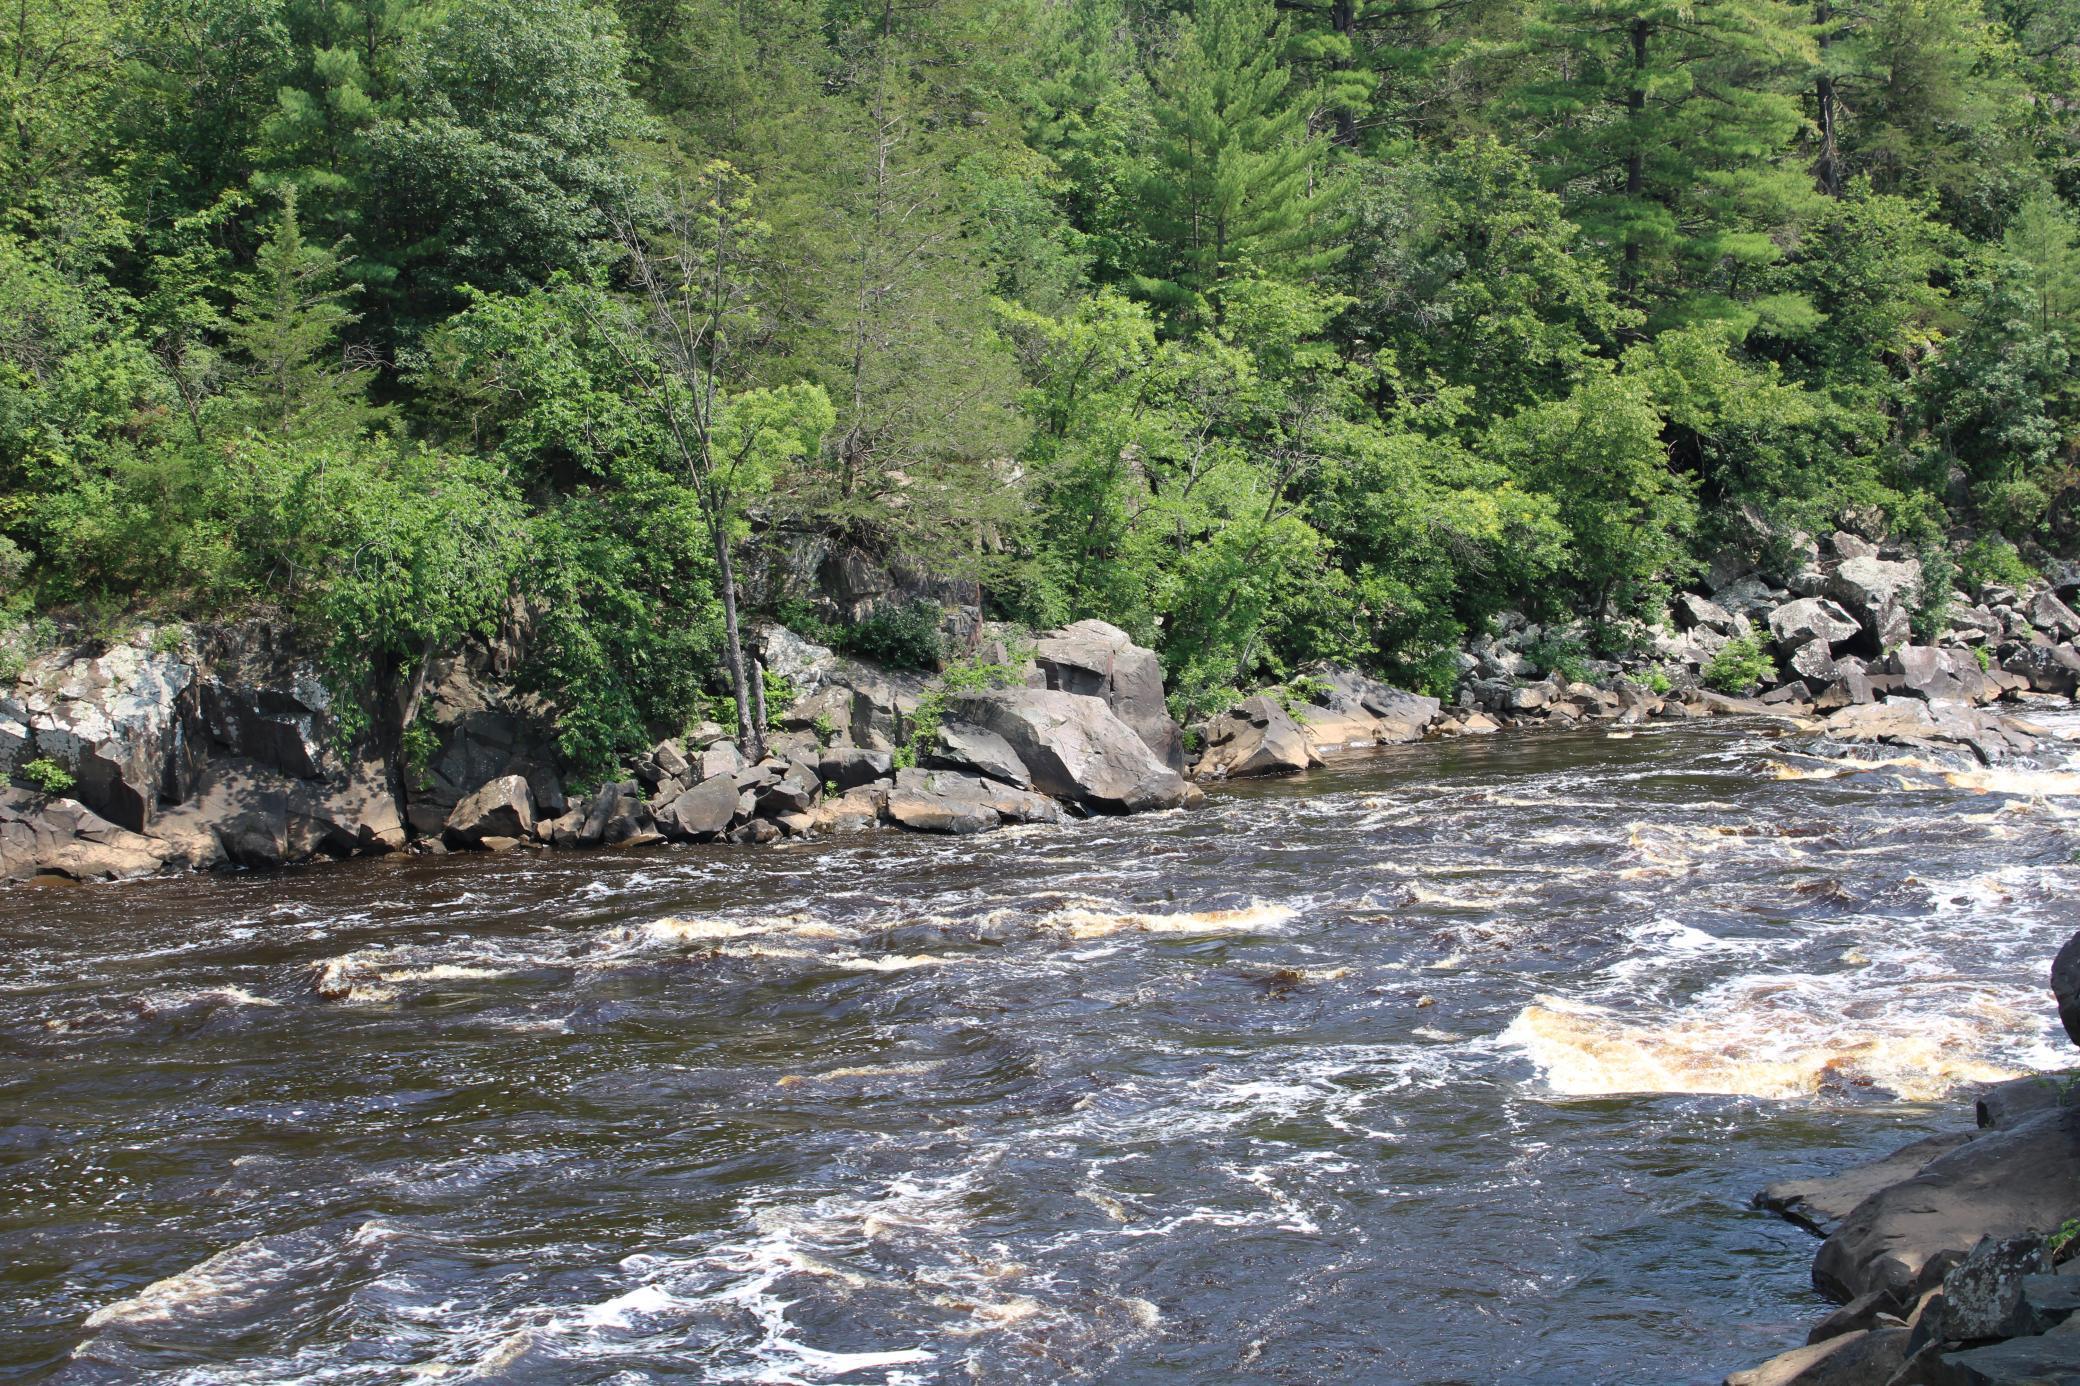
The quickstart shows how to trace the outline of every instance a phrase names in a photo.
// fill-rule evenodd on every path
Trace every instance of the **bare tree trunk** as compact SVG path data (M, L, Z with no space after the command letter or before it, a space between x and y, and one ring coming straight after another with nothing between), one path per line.
M764 756L762 726L753 720L753 710L750 703L746 661L741 640L733 560L723 525L711 519L710 530L720 582L726 638L725 658L731 682L737 716L739 740L748 758L755 762Z
M1819 189L1829 197L1840 198L1842 191L1837 134L1837 98L1833 75L1827 66L1832 38L1829 27L1832 20L1832 8L1828 0L1820 0L1815 14L1821 67L1816 83L1817 122L1820 136L1820 150L1816 173Z
M768 712L765 694L765 670L761 659L755 655L750 659L749 678L753 707L753 714L762 753L765 731L769 724Z
M1648 63L1649 28L1645 20L1637 20L1631 26L1633 85L1626 96L1627 120L1631 128L1630 147L1627 153L1625 191L1629 198L1643 198L1645 191L1645 153L1641 131L1646 105L1645 74ZM1621 272L1621 289L1628 298L1636 293L1640 276L1640 245L1636 238L1628 238L1623 248L1623 264Z

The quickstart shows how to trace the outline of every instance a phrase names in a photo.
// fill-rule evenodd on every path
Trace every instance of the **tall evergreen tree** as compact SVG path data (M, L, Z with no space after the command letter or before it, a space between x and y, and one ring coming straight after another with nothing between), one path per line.
M1281 56L1283 29L1270 0L1205 0L1178 30L1173 49L1156 67L1153 80L1154 167L1142 191L1143 223L1157 259L1133 281L1140 292L1188 319L1217 312L1222 281L1243 269L1298 281L1326 269L1341 254L1337 189L1325 169L1326 142L1308 131L1306 107Z
M1543 0L1526 23L1523 56L1529 72L1511 94L1511 107L1529 137L1549 185L1563 192L1574 216L1615 261L1620 293L1678 316L1720 313L1748 270L1777 258L1779 236L1809 204L1809 179L1781 159L1803 126L1797 90L1814 57L1814 45L1800 12L1783 0Z

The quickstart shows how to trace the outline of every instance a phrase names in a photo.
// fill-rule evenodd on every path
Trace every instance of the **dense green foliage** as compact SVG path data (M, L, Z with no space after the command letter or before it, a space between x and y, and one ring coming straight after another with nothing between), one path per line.
M305 627L372 732L404 746L430 654L524 615L533 684L558 707L565 754L589 773L702 713L731 680L736 554L780 536L821 535L981 589L989 613L1033 625L1100 616L1157 645L1187 705L1335 656L1440 687L1457 644L1505 607L1609 630L1658 606L1712 554L1872 509L1976 581L2007 581L2079 539L2080 339L2080 5L2070 0L1535 0L1516 6L1267 0L335 0L25 0L0 26L0 670L23 659L44 619L276 613ZM893 605L830 635L851 651L920 667L951 654L913 606Z

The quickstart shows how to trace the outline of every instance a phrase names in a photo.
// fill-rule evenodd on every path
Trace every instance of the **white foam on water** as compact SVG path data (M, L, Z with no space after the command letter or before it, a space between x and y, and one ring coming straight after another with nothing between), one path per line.
M84 1325L88 1329L183 1323L255 1307L288 1282L296 1266L265 1238L252 1238L222 1250L191 1267L150 1284L136 1294L104 1306L88 1316Z
M1253 901L1247 906L1197 911L1153 912L1094 902L1054 909L1042 915L1037 922L1040 929L1062 933L1074 940L1087 940L1124 932L1191 935L1200 934L1256 933L1274 930L1298 917L1298 910L1291 905Z

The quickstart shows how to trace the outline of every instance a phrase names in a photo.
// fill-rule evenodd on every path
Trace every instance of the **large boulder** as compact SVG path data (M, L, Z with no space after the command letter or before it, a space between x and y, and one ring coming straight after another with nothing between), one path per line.
M1032 656L1049 690L1102 698L1115 714L1141 737L1157 759L1174 771L1182 771L1185 763L1181 730L1167 709L1161 663L1153 651L1138 645L1123 631L1100 620L1084 620L1038 637Z
M21 883L46 875L81 881L121 879L152 874L167 864L168 853L164 845L105 820L75 800L50 797L0 785L0 882Z
M2049 1233L2080 1212L2080 1107L2044 1112L2012 1129L1984 1132L1964 1146L1936 1158L1911 1177L1873 1194L1856 1207L1823 1245L1812 1268L1816 1288L1842 1302L1879 1290L1906 1304L1936 1285L1982 1241Z
M820 781L828 788L840 793L889 777L893 769L893 755L886 751L868 750L855 747L833 747L824 749L819 753L816 772Z
M142 832L155 816L162 796L180 797L193 764L186 751L197 670L180 651L153 650L150 629L101 652L63 651L34 659L12 687L0 686L0 783L29 761L49 758L75 778L68 794L98 817L133 832Z
M652 806L653 817L659 831L676 840L706 840L719 836L730 828L738 816L740 792L731 774L717 774L685 790L666 802Z
M927 767L973 772L1022 789L1032 788L1032 774L1006 739L986 729L958 721L941 723L935 745L924 757Z
M2032 1330L2032 1315L2022 1293L2027 1278L2048 1275L2052 1269L2051 1253L2044 1235L2031 1234L2003 1239L1985 1238L1943 1278L1941 1295L1931 1306L1930 1337L1958 1342L2019 1336Z
M2001 658L2000 667L2004 672L2019 676L2035 691L2070 696L2080 687L2080 653L2067 643L2054 644L2039 636L2035 641L2008 649Z
M1801 645L1793 650L1787 662L1791 671L1799 677L1820 684L1832 683L1842 676L1842 671L1825 641L1816 639Z
M449 846L481 846L486 838L525 839L535 836L535 816L531 790L525 776L507 775L491 781L465 797L450 814L444 829L444 838Z
M1179 807L1187 799L1186 782L1100 699L1042 689L1004 689L959 694L948 700L947 712L953 717L1002 736L1031 774L1035 789L1101 811L1122 812Z
M651 810L642 798L639 784L633 780L605 783L597 791L575 833L575 845L645 845L662 840Z
M1858 621L1834 601L1814 598L1801 598L1778 607L1769 614L1768 622L1772 635L1779 647L1787 651L1793 651L1816 642L1827 650L1837 643L1855 637L1861 629Z
M1725 635L1735 634L1737 629L1735 614L1712 600L1694 593L1682 593L1672 602L1670 610L1678 629L1685 630L1703 628Z
M1887 667L1902 678L1901 692L1928 702L1970 702L1980 682L1975 661L1968 660L1974 677L1969 684L1959 675L1957 662L1950 652L1927 646L1904 645L1893 651L1887 662Z
M2080 617L2052 591L2047 590L2038 594L2029 604L2027 612L2028 619L2034 628L2044 632L2055 640L2068 641L2080 635Z
M1826 579L1824 593L1841 604L1860 623L1865 651L1876 657L1906 642L1910 635L1909 614L1921 596L1922 568L1916 559L1891 562L1873 557L1854 557L1843 562Z
M895 783L886 793L885 814L896 825L914 831L963 835L986 830L1007 822L1049 822L1058 820L1061 811L1053 801L1042 795L977 777L946 771L905 769L897 773Z
M2076 934L2062 946L2055 958L2051 972L2050 984L2056 999L2061 1020L2068 1035L2076 1044L2080 1044L2080 932Z
M1265 694L1254 695L1208 723L1207 743L1196 770L1200 779L1231 779L1296 773L1320 762L1299 727L1281 705Z

